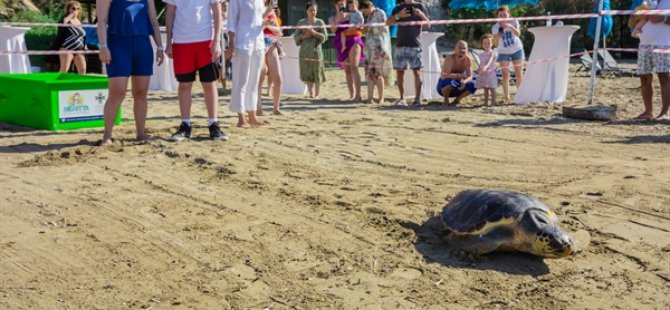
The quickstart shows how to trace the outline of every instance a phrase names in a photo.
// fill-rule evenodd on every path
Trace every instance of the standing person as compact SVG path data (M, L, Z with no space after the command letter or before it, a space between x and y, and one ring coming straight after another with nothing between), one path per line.
M480 40L483 51L479 55L480 61L476 85L477 89L484 89L484 103L487 107L489 104L488 100L490 94L491 100L491 105L496 105L496 88L498 87L498 83L496 73L496 66L497 52L492 49L493 41L493 36L490 34L485 34Z
M97 27L100 51L99 56L102 63L106 65L107 74L109 78L108 87L108 95L104 110L105 129L101 143L103 146L112 144L112 130L120 107L125 97L129 77L131 80L137 141L145 141L150 138L145 132L145 123L147 115L147 96L150 78L153 73L154 52L148 37L152 36L157 48L155 55L158 65L162 64L164 58L159 26L153 1L145 0L130 1L96 0L96 11L98 19Z
M648 21L643 25L639 34L640 41L638 54L637 71L640 77L641 85L641 93L644 106L644 111L635 119L649 120L653 118L653 89L652 85L654 72L658 77L660 86L662 107L660 112L656 119L663 120L670 119L669 113L670 105L670 53L665 52L654 51L654 49L666 49L670 48L670 17L667 15L651 15L647 17ZM670 0L659 0L657 5L656 10L670 10Z
M166 56L173 58L173 65L176 79L179 83L178 93L181 121L179 128L171 137L171 141L181 141L191 137L192 129L191 117L192 87L197 72L203 89L208 116L209 137L214 140L228 140L228 136L219 128L217 112L218 102L218 92L215 84L218 78L218 68L215 62L221 55L220 37L221 33L221 17L219 0L162 0L167 4L166 19Z
M221 3L221 24L223 28L221 32L221 45L222 51L226 50L228 46L229 39L226 28L228 18L228 14L229 0L223 0ZM223 89L227 89L227 81L232 80L232 65L231 60L227 59L222 55L221 60L221 71L219 75L219 78L222 85Z
M412 107L421 107L421 98L422 78L420 72L423 66L422 61L422 52L420 39L422 28L427 29L429 25L400 25L398 28L396 42L396 50L393 59L393 66L397 74L397 81L400 97L396 104L404 104L404 72L408 67L413 71L415 83L415 98ZM392 11L392 16L387 20L387 25L391 25L397 22L406 22L429 21L425 13L426 9L424 5L420 3L416 3L412 0L403 0L403 2L397 5Z
M79 19L81 11L81 4L77 1L71 1L66 4L65 14L58 22L62 24L68 24L71 26L63 27L58 27L56 42L56 47L63 51L82 51L86 49L86 45L85 38L86 34ZM84 54L77 54L65 53L59 54L60 66L60 72L65 73L69 71L73 60L78 74L86 74L86 60Z
M325 83L324 58L322 48L322 44L326 41L327 35L323 20L316 18L318 7L315 2L310 1L306 5L306 18L299 21L297 26L314 26L314 28L298 29L294 34L295 41L299 48L300 79L308 85L309 98L319 98L320 94L320 84Z
M378 104L384 103L384 87L393 83L393 72L391 56L391 47L389 31L385 25L380 27L369 27L367 28L364 52L368 93L368 103L372 103L373 99L374 87L377 87L379 95ZM386 15L384 11L375 7L370 0L362 0L360 4L360 9L368 18L368 23L374 24L379 23L386 24Z
M334 0L336 15L330 18L329 23L331 26L331 32L335 33L333 41L333 45L336 53L336 57L338 65L341 69L344 69L346 83L349 91L350 98L352 98L356 95L354 93L353 82L351 74L345 67L345 61L348 56L343 49L345 45L340 39L343 33L347 28L346 26L349 22L349 13L347 13L346 4L346 0Z
M520 38L520 25L518 20L513 19L506 21L500 21L493 25L492 32L497 43L498 60L502 73L502 82L504 99L508 104L511 100L509 86L510 74L509 67L510 61L514 65L516 81L515 85L518 90L521 85L523 76L523 67L525 56L523 44ZM497 9L497 18L510 18L511 14L508 6L502 6Z
M230 106L231 111L238 114L238 127L246 128L264 125L256 116L256 107L259 95L258 87L265 48L263 30L266 25L263 16L265 9L264 0L230 0L229 17L227 26L230 44L226 52L226 58L232 58L233 68L233 78ZM248 116L248 122L244 117L245 112Z
M437 90L440 95L444 97L444 103L449 104L449 97L456 97L452 104L459 104L462 99L470 95L475 93L476 89L475 84L472 80L471 60L467 54L468 50L468 44L461 40L456 43L453 53L446 56L443 64L439 82L438 80Z
M362 59L362 50L364 46L364 43L362 39L363 32L361 27L364 22L364 18L362 14L358 9L358 0L347 0L347 8L349 12L349 21L350 27L345 29L341 34L339 38L335 38L335 40L341 39L341 54L345 56L343 63L345 71L348 71L348 75L351 77L350 82L349 89L353 90L352 96L348 100L355 102L361 101L361 79L359 69L360 62Z
M280 106L280 100L282 81L280 58L280 44L278 40L283 34L278 21L277 16L273 8L270 0L265 0L265 4L266 8L264 21L265 25L263 32L264 36L265 50L264 59L261 70L258 87L258 91L260 95L263 82L266 75L268 76L268 93L273 84L272 94L273 102L273 115L281 115ZM257 105L257 115L262 115L262 99L259 94Z

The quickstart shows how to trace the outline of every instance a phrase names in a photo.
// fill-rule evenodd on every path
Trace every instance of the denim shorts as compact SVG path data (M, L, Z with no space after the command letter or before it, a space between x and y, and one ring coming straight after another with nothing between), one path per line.
M465 86L463 90L458 89L463 85L459 81L450 79L448 78L438 80L437 89L438 94L444 97L446 96L442 93L442 89L447 86L452 86L452 89L448 95L448 97L457 97L464 92L468 92L473 95L477 89L474 81L468 81Z
M503 61L510 62L522 60L526 59L525 58L525 54L523 49L520 49L520 50L514 53L510 54L502 54L502 53L498 55L497 60L499 62Z
M393 65L394 69L399 70L404 70L408 68L413 69L419 69L423 68L421 56L422 50L420 47L397 47L394 54L393 61Z

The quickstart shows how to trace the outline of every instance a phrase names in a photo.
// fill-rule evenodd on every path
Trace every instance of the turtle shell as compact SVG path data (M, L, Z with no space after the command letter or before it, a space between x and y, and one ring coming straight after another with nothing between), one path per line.
M511 226L516 225L522 214L531 209L538 209L548 213L552 212L536 198L522 193L492 189L485 190L468 190L458 193L443 209L441 215L441 219L444 224L450 231L461 234L484 234L494 228L502 226Z

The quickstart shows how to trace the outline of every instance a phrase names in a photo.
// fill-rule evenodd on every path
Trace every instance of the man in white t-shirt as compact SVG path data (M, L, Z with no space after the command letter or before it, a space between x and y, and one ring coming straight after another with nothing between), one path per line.
M662 107L660 112L656 119L669 119L670 97L670 54L667 49L670 47L670 16L666 15L653 15L648 18L649 21L643 26L639 35L640 41L638 56L638 72L641 82L641 92L644 105L644 111L635 119L649 120L653 118L653 89L652 85L653 79L653 74L656 73L660 82ZM670 0L659 0L656 10L670 10ZM658 51L658 49L666 49L665 51Z
M178 131L171 136L170 141L181 141L191 137L192 126L190 116L192 98L191 91L197 72L203 89L208 115L208 125L210 136L213 140L227 140L228 136L219 128L217 112L218 94L215 83L218 79L219 69L215 62L221 55L220 37L221 33L221 25L220 0L163 0L167 5L166 17L167 41L166 54L173 59L173 65L176 78L179 83L178 94L181 118L181 123Z

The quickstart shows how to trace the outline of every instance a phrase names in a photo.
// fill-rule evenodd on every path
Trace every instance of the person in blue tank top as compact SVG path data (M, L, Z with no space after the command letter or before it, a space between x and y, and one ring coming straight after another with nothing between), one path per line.
M143 0L96 0L98 21L97 26L101 62L106 65L107 74L109 78L109 91L104 110L105 127L101 146L112 145L112 130L120 106L124 99L129 78L131 78L137 141L145 141L150 138L145 132L145 124L147 113L147 96L150 78L153 73L154 52L148 37L153 36L154 42L157 47L155 58L158 65L162 64L164 58L159 26L156 16L156 11L153 1Z

